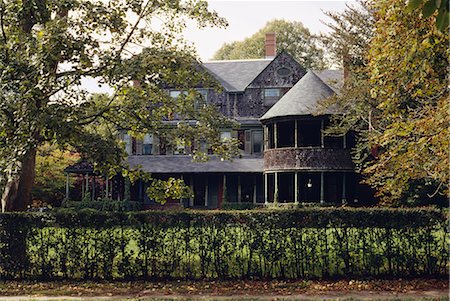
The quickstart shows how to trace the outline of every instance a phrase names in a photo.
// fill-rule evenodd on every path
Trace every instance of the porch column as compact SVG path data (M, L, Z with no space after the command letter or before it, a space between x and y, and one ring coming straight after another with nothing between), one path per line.
M277 124L275 121L274 126L274 148L277 148L278 146L277 139L278 141L278 135Z
M143 201L143 186L142 179L139 179L139 201Z
M256 204L257 202L257 190L256 177L258 176L254 175L253 196L253 204Z
M264 125L263 126L263 132L264 146L264 150L265 150L269 149L268 136L268 127Z
M346 134L344 134L343 137L343 148L346 149L347 147L347 143Z
M320 203L324 203L324 172L321 172L320 175Z
M299 200L298 199L298 172L295 172L294 175L294 200L295 198L294 203L297 204L298 204Z
M241 177L242 176L238 175L238 189L237 193L238 203L241 203L241 192L242 194L241 187Z
M66 176L66 195L65 199L68 200L69 198L69 173L67 173Z
M226 202L224 201L227 201L226 196L227 191L226 186L226 181L227 183L226 178L227 180L226 175L227 174L223 174L223 182L222 197L222 204Z
M106 178L105 189L105 196L106 194L105 198L108 199L109 197L109 180L110 179Z
M266 206L268 203L268 175L266 172L264 175L264 200Z
M85 183L84 176L83 174L81 182L82 186L82 189L81 198L84 199L85 191Z
M323 149L324 145L324 132L323 134L324 128L324 121L322 118L321 123L321 146Z
M89 192L89 177L87 173L85 176L85 189L86 191L85 190L86 193Z
M208 192L209 194L208 188L209 190L208 183L208 177L206 177L205 190L205 203L204 201L205 207L208 207Z
M190 187L192 194L192 195L189 199L189 206L192 207L194 206L194 179L192 173L190 176Z
M294 145L296 149L298 146L298 138L297 140L298 134L298 121L296 118L295 122L294 141Z
M95 175L93 175L92 178L92 200L95 200Z
M180 204L183 205L183 199L184 198L180 197ZM182 179L184 183L184 177L185 176L181 175L181 181ZM141 192L141 186L139 186L140 194Z
M277 203L278 201L278 174L276 171L274 174L275 178L274 179L274 203Z
M346 194L346 172L343 173L342 195L342 202L343 204L347 203Z

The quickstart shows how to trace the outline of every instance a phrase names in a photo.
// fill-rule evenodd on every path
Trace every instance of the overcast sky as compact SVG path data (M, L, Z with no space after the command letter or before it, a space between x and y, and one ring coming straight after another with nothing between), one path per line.
M198 54L203 61L210 60L215 52L225 43L243 39L250 36L263 27L269 21L273 19L284 19L292 21L300 21L313 33L325 32L329 29L320 21L329 21L322 11L343 11L345 8L345 4L351 1L302 1L298 0L290 1L243 1L229 0L227 1L209 0L209 7L213 10L217 11L219 15L226 18L229 24L227 28L223 29L215 28L208 28L201 30L191 26L185 31L185 38L196 46Z
M215 10L220 16L227 19L229 25L226 29L212 28L198 29L194 24L189 23L187 28L184 33L184 38L195 46L198 55L202 61L207 61L211 59L214 54L223 44L243 39L250 36L263 27L269 21L273 19L283 19L302 22L312 33L327 32L329 28L320 21L328 22L328 18L324 15L323 11L332 11L337 12L345 10L345 4L354 1L307 1L297 0L285 1L251 0L244 1L236 0L209 0L209 6L211 10ZM98 87L97 81L90 78L84 78L82 81L82 87L86 88L91 92L102 92L111 93L112 91L108 86Z

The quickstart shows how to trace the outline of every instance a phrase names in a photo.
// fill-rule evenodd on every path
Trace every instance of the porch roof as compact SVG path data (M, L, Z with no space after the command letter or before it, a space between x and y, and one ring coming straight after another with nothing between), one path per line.
M140 166L143 171L154 173L238 173L242 172L255 173L262 173L264 162L262 157L251 157L237 158L230 161L226 160L222 161L218 158L214 156L210 156L209 161L205 162L194 162L191 156L185 155L141 155L137 156L129 156L127 162L132 169Z

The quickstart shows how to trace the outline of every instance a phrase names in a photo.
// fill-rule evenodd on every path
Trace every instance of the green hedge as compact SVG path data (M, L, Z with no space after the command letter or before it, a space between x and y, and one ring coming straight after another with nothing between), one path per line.
M140 202L124 200L125 201L120 201L108 199L103 200L93 201L75 201L65 200L61 205L62 208L70 208L76 210L86 209L87 208L102 211L124 212L125 211L137 211L141 209L142 203Z
M109 213L86 209L79 212L66 212L23 214L0 214L0 277L24 279L81 279L214 278L306 278L345 276L405 276L442 275L447 273L448 239L446 215L439 210L411 209L351 209L312 208L295 210L223 211L170 211Z

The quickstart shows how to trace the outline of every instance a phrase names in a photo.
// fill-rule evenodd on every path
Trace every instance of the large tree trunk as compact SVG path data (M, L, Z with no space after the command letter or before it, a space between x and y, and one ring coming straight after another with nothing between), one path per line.
M36 149L31 149L25 156L19 167L19 171L16 173L12 173L8 175L6 184L2 196L1 200L2 212L13 211L25 211L31 202L31 191L33 186L35 175L36 153Z

